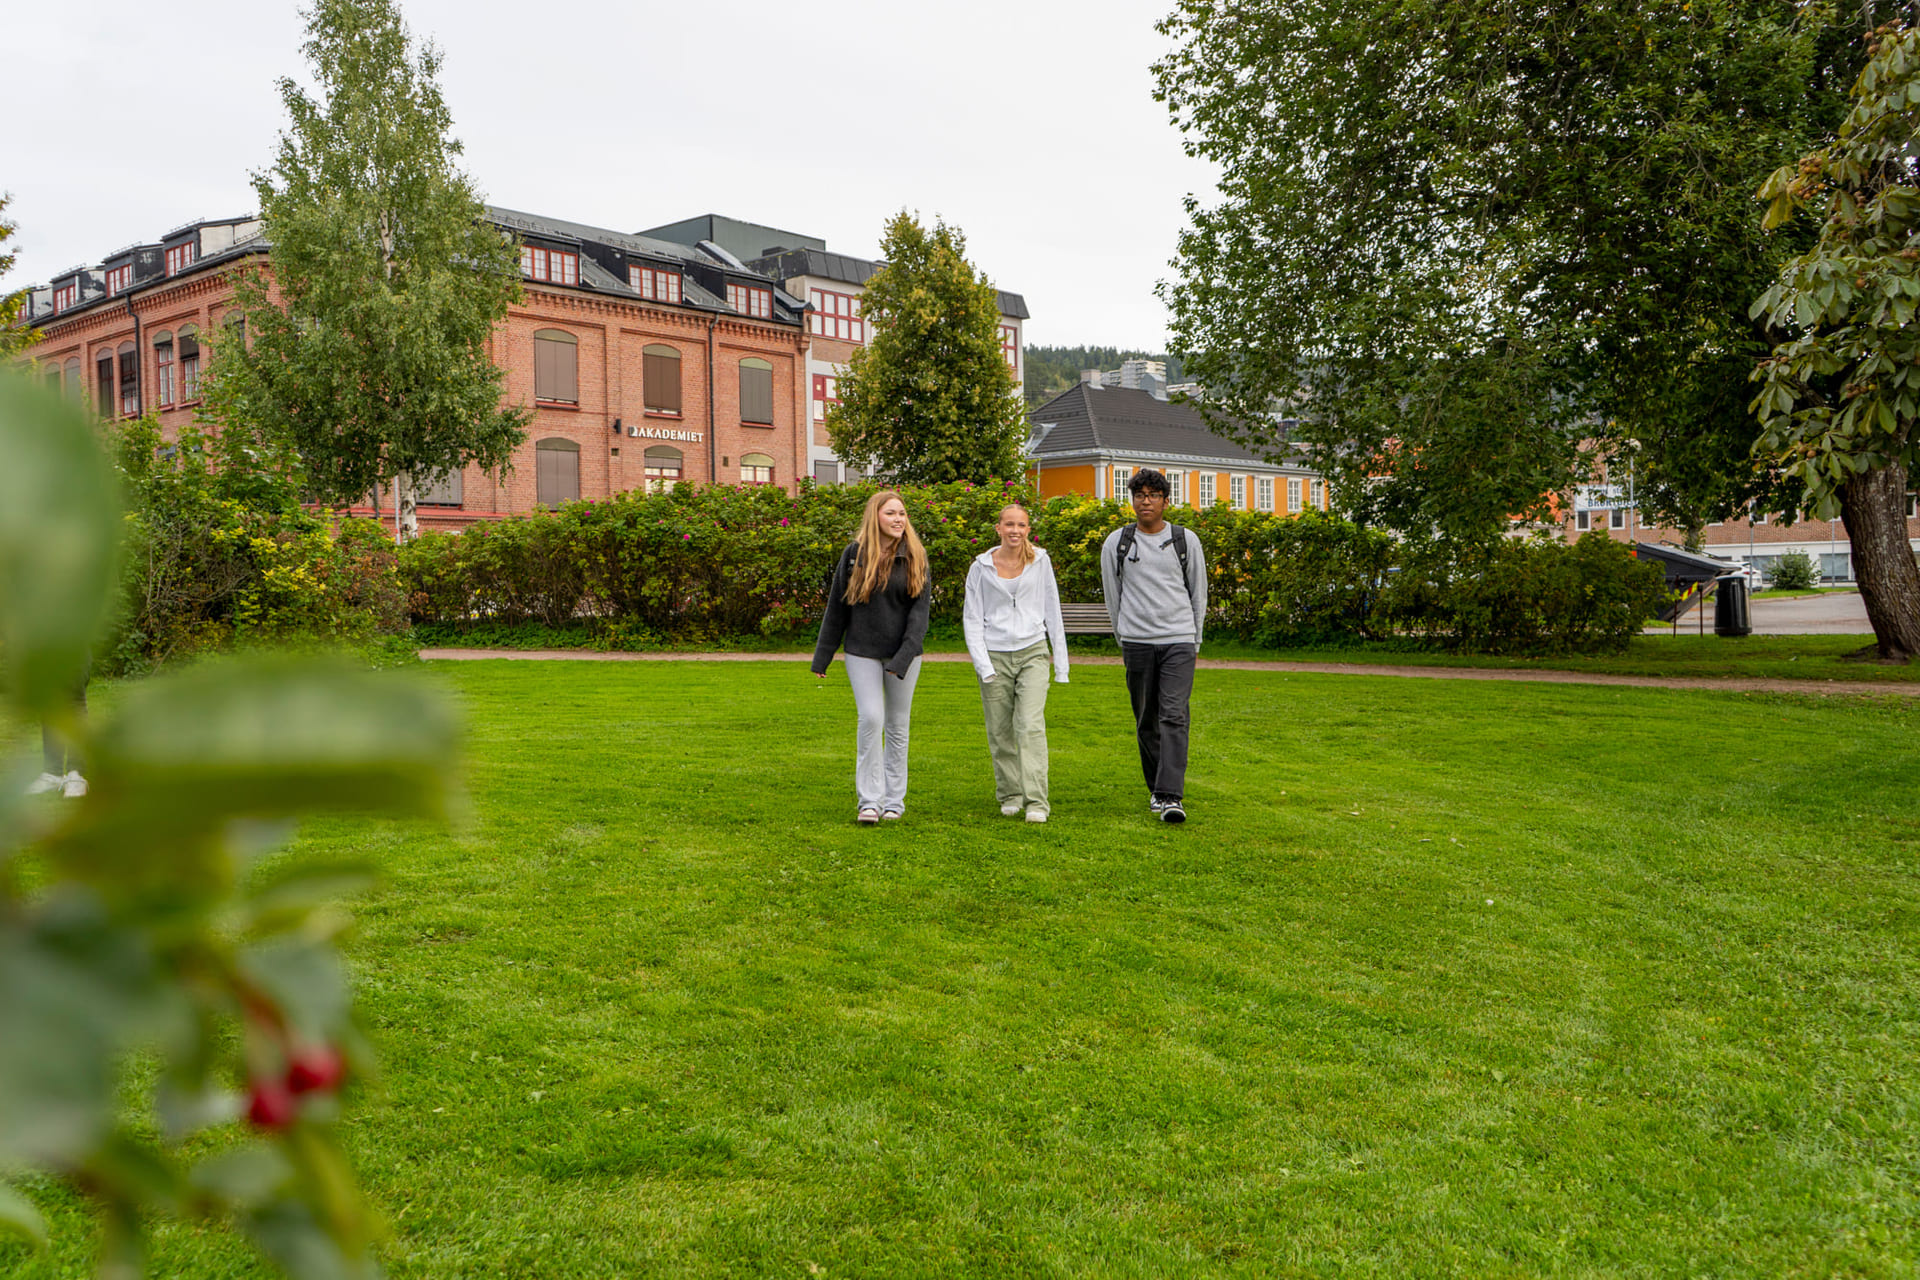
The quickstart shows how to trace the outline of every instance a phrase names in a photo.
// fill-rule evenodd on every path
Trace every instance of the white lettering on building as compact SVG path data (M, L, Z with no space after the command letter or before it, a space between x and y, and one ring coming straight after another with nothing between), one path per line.
M644 426L630 426L627 431L630 438L646 438L698 443L704 440L704 432Z

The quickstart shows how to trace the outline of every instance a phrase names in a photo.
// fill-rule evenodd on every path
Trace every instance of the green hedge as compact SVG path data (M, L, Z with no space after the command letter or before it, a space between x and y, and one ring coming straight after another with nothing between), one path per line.
M585 618L610 646L803 632L819 617L834 559L850 539L872 486L804 486L797 496L771 487L682 485L671 493L579 502L529 517L476 525L462 534L426 534L400 552L400 571L416 623L493 630L521 623L569 629ZM1511 541L1464 556L1401 546L1385 535L1318 512L1290 518L1217 506L1175 509L1170 517L1195 530L1206 548L1210 574L1209 631L1275 647L1343 643L1394 637L1483 652L1561 652L1619 648L1659 606L1660 574L1602 536L1573 545ZM1027 487L1009 483L907 489L904 497L931 559L934 623L957 623L968 563L995 540L994 521L1005 502L1018 499L1034 509L1034 539L1050 550L1066 601L1101 600L1099 547L1108 533L1132 517L1121 502L1069 496L1034 507Z

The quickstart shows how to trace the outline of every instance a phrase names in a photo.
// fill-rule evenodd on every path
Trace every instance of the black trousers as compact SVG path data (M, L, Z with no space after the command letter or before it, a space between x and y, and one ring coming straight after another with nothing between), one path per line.
M1145 782L1155 796L1168 799L1183 799L1189 736L1189 704L1197 657L1196 644L1156 645L1125 643L1121 644L1127 685L1136 723L1138 745Z

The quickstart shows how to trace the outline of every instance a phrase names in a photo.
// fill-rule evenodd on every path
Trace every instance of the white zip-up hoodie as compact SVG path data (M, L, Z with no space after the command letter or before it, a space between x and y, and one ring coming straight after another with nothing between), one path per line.
M969 655L982 682L995 678L989 653L1019 651L1044 639L1050 640L1056 683L1068 683L1068 661L1058 587L1047 551L1035 546L1035 558L1016 579L1002 579L994 567L992 548L982 553L971 563L965 587L963 628Z

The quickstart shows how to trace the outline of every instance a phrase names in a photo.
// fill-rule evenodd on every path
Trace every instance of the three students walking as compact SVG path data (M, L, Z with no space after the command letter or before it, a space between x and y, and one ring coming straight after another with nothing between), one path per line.
M931 588L925 552L899 492L876 493L866 505L857 536L838 560L811 667L821 677L843 644L857 711L855 782L858 823L867 825L904 816L911 707L928 620ZM1143 469L1129 485L1137 521L1110 534L1100 554L1104 591L1116 638L1122 647L1141 763L1154 815L1167 822L1183 822L1189 698L1206 609L1206 570L1199 538L1163 519L1171 488L1162 473ZM1010 503L995 522L1000 542L971 562L965 589L963 631L980 686L997 799L1003 815L1043 824L1050 814L1045 708L1048 676L1067 684L1069 669L1058 586L1047 551L1032 544L1029 512Z

